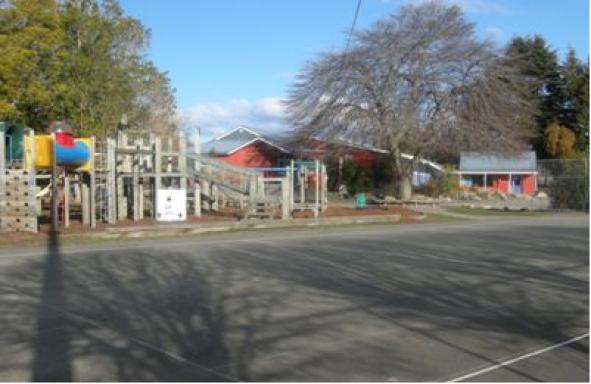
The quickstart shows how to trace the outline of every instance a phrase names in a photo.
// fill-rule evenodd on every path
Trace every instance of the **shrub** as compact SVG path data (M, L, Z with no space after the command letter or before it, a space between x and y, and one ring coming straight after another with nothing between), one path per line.
M441 195L448 196L456 192L458 188L458 180L457 175L453 174L447 169L445 172L439 175L434 177L426 184L420 187L416 188L416 192L429 196L433 197L437 197Z
M545 150L551 155L555 157L570 157L573 153L576 140L575 133L571 130L552 122L546 129L544 133L545 135Z
M589 210L588 177L588 172L586 164L586 160L562 160L554 170L551 181L548 186L548 192L552 207L558 209L568 209Z
M552 207L556 209L566 209L589 210L588 182L588 178L574 175L563 175L565 176L556 177L549 183L549 194Z
M372 179L371 170L359 165L352 160L346 160L343 164L342 174L343 182L346 186L350 195L367 192L372 188Z

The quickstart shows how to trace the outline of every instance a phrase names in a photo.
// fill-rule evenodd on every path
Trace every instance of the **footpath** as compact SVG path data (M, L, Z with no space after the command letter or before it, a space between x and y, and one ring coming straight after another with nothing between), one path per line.
M285 220L264 220L256 219L237 221L190 222L174 223L162 223L146 225L133 225L98 229L84 232L72 233L66 231L58 234L59 242L64 243L90 242L107 240L112 241L131 239L149 239L165 237L186 236L202 234L227 232L282 229L298 229L354 225L383 224L410 223L424 221L429 215L418 213L414 215L386 214L380 215L331 217L319 218L296 218ZM33 234L20 232L3 234L0 240L0 247L7 248L26 246L37 246L46 244L50 238L50 233L43 233Z

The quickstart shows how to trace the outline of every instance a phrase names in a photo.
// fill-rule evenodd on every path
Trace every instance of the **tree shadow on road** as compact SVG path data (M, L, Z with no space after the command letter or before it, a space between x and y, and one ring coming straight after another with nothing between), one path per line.
M75 360L82 379L125 381L230 381L247 376L247 372L229 372L229 366L245 369L247 362L230 365L230 358L241 359L246 357L231 355L226 344L227 320L232 311L252 311L248 332L253 332L265 322L265 316L275 299L272 294L257 298L256 306L248 308L234 305L237 293L232 293L235 284L233 271L222 267L214 270L207 261L196 262L182 254L124 251L120 254L79 257L60 254L54 247L46 262L34 261L6 272L2 278L1 306L7 309L1 319L0 341L5 345L30 345L34 351L31 379L45 381L68 381L72 379L71 364ZM237 343L249 343L247 332L236 332ZM31 319L37 319L38 326L35 332ZM226 305L232 294L232 308Z
M330 327L330 323L314 322L310 319L338 315L339 310L319 310L304 316L295 315L278 320L283 303L290 300L290 287L266 286L264 281L257 280L255 272L238 269L222 255L144 250L126 250L79 255L63 254L54 245L46 260L28 260L1 271L0 306L7 309L0 315L0 345L4 350L33 351L33 356L17 361L7 359L0 364L0 372L13 371L30 372L30 376L15 375L15 380L67 381L72 380L155 381L232 381L252 379L251 365L259 357L259 345L279 344L291 337L301 337Z
M586 230L582 228L573 237L581 244L556 241L556 235L562 228L547 227L533 232L525 228L511 230L512 235L500 231L494 239L484 232L469 233L470 242L461 241L461 235L433 234L428 241L415 238L410 233L408 242L383 239L343 239L337 244L323 244L322 240L263 248L252 246L243 247L235 256L237 266L262 271L275 278L284 279L287 283L310 287L330 295L345 297L368 313L441 344L491 363L498 362L472 348L463 341L449 336L482 332L491 336L491 344L511 345L518 340L537 340L541 347L561 342L588 330L588 289L588 247L584 242ZM515 243L514 236L516 231L523 231L522 241ZM515 371L523 377L532 380L538 379L528 373Z
M57 246L46 260L24 260L2 269L0 276L0 306L7 309L0 314L0 345L8 357L0 364L0 372L27 372L29 376L15 376L15 380L39 379L137 381L201 381L270 380L290 377L288 372L299 372L325 364L332 369L349 358L345 351L309 342L316 338L331 343L357 332L349 316L357 314L361 322L379 318L378 328L383 323L491 363L495 359L453 335L491 335L497 344L509 345L522 338L539 341L542 346L572 338L571 329L588 328L588 258L575 255L570 247L559 245L550 227L529 240L504 248L510 237L501 234L494 239L474 232L468 244L446 234L434 234L431 243L418 241L412 235L394 240L382 237L348 238L326 244L321 237L310 241L288 240L278 246L271 243L243 242L238 248L220 244L199 247L192 251L152 249L110 251L79 255L62 253ZM402 371L424 378L423 368L413 363L402 346L388 345L388 372ZM281 352L287 354L280 367L262 372L257 365ZM380 349L361 351L371 360ZM525 372L517 372L528 379L537 379ZM17 357L28 351L36 351L31 356ZM509 248L515 254L502 256Z

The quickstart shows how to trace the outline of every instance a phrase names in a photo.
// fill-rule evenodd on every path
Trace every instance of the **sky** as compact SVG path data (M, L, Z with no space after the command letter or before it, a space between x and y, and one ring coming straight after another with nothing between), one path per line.
M341 49L345 46L358 0L120 0L123 8L127 14L140 20L151 32L152 38L148 56L162 70L168 72L175 90L179 112L188 126L200 126L206 138L243 124L268 133L286 129L281 102L300 67L321 52ZM587 0L444 0L462 8L468 20L476 23L476 31L479 37L492 39L501 47L514 36L541 34L562 58L569 47L574 48L581 60L589 57L589 5ZM417 3L427 0L363 0L355 30L367 28L374 22L395 12L402 4Z

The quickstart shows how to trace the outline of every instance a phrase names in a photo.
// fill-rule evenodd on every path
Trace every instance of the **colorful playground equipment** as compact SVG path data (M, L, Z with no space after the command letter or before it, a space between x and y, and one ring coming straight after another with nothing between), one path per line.
M37 231L37 218L42 211L42 197L51 196L51 215L55 227L59 226L59 217L65 226L69 225L70 211L70 201L72 197L80 203L82 222L95 226L94 215L90 214L94 208L94 159L92 155L94 148L94 138L75 138L69 126L61 121L51 124L49 134L35 135L34 131L19 124L6 122L0 124L0 230L9 231ZM14 207L28 207L19 210Z
M62 166L71 170L84 171L89 171L92 165L91 158L91 148L93 144L93 138L75 138L69 127L61 123L54 123L50 129L52 130L51 134L41 135L31 135L24 138L25 168L31 168L47 170L52 168L52 166Z
M4 141L5 154L0 161L10 164L14 161L22 160L24 156L24 148L23 143L26 129L24 125L11 122L0 122L0 132L4 137L3 143Z
M71 218L94 227L97 221L114 224L122 220L139 221L148 216L157 220L185 220L188 215L201 216L202 211L209 212L228 208L237 210L242 218L289 218L294 211L310 210L316 216L327 207L326 168L318 161L291 161L282 168L258 169L235 167L200 153L199 134L197 129L191 151L182 131L163 138L144 131L118 130L116 136L97 142L94 137L76 137L66 123L58 122L51 125L48 133L38 134L22 125L0 122L0 231L38 231L38 217L48 215L54 229L69 226ZM50 204L49 213L43 208Z

